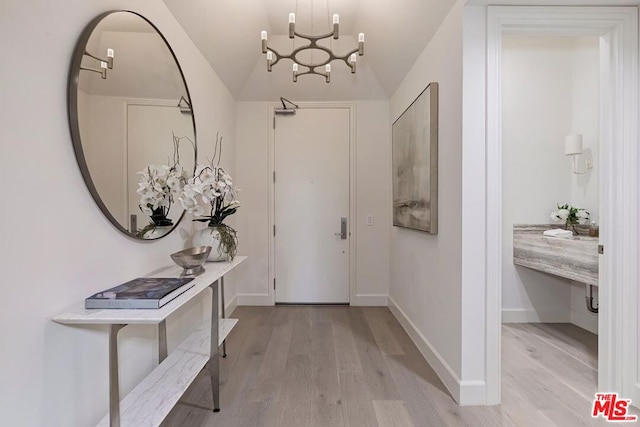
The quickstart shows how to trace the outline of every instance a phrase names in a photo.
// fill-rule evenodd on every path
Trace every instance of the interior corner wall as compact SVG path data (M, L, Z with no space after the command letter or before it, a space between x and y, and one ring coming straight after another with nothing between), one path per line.
M157 25L172 46L185 74L194 107L201 160L212 155L216 131L225 136L224 165L233 170L235 166L235 102L227 89L162 2L151 0L72 0L61 2L38 0L7 0L0 7L0 47L6 60L0 68L0 81L11 83L3 85L2 128L2 180L10 185L5 186L5 203L0 211L0 233L2 237L3 297L0 303L0 321L4 326L2 334L3 350L0 354L0 411L3 425L22 426L94 426L108 411L108 376L107 335L105 327L64 326L50 321L52 316L78 305L89 295L172 263L168 255L188 245L192 222L186 217L174 233L158 241L146 242L131 239L118 232L100 212L85 186L72 149L67 114L67 81L70 61L76 41L86 24L97 15L108 10L127 9L141 13ZM129 326L120 332L121 392L126 393L157 364L157 334L153 326ZM203 302L198 301L175 314L168 321L169 347L174 348L191 328L202 321Z
M458 1L454 6L390 100L391 108L391 120L395 121L430 82L439 82L438 196L439 210L439 230L436 236L413 230L393 227L391 236L390 307L456 400L460 400L462 323L461 303L462 239L461 213L462 189L462 70L463 1Z
M355 301L351 301L351 305L387 305L389 268L389 225L391 221L391 184L389 106L388 101L355 101L347 103L355 105L356 147L356 245ZM246 268L239 273L237 289L239 305L270 305L269 289L271 285L269 281L269 184L271 177L269 166L269 135L271 131L271 120L268 102L237 102L237 172L236 181L240 191L241 208L238 212L239 253L250 256ZM366 214L374 215L374 226L366 226Z

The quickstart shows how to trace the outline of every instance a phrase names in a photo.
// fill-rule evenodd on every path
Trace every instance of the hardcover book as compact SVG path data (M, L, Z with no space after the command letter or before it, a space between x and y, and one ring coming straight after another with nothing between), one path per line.
M188 278L137 278L115 287L97 293L85 299L85 309L158 309L189 289L195 285L192 283L193 278Z

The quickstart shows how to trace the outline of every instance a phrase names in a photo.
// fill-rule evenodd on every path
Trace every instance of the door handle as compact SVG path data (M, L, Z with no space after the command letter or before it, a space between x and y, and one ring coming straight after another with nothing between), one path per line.
M340 237L343 240L347 239L347 217L341 217L340 225L341 225L340 229L340 233L335 233L335 235Z

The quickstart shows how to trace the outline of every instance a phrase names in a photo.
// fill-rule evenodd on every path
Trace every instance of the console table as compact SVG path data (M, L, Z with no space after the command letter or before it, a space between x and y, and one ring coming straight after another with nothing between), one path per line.
M58 323L69 325L108 325L109 339L109 414L97 425L114 427L125 426L159 426L198 374L206 365L210 373L214 406L214 412L219 412L219 348L238 320L224 318L224 302L222 320L218 316L218 283L222 281L224 276L248 257L238 256L231 262L205 263L206 271L194 279L194 286L159 309L85 309L83 305L65 313L55 316L52 320ZM119 330L130 324L157 324L159 339L159 365L121 401L119 391L117 337ZM170 354L167 354L166 319L180 307L200 294L205 288L212 288L212 305L211 322L191 335ZM168 267L155 273L151 277L178 277L183 270L178 267Z

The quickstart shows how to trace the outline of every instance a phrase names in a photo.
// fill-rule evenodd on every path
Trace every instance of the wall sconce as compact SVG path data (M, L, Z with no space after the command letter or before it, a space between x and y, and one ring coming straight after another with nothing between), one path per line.
M589 155L585 158L583 158L583 136L580 134L567 135L565 139L565 155L573 156L572 163L573 174L583 174L593 167L593 158Z
M103 59L90 53L86 51L83 54L100 62L100 69L93 68L89 67L85 67L81 66L80 69L83 70L95 72L101 74L102 79L107 79L107 69L113 69L114 55L114 50L109 48L107 51L107 58Z

